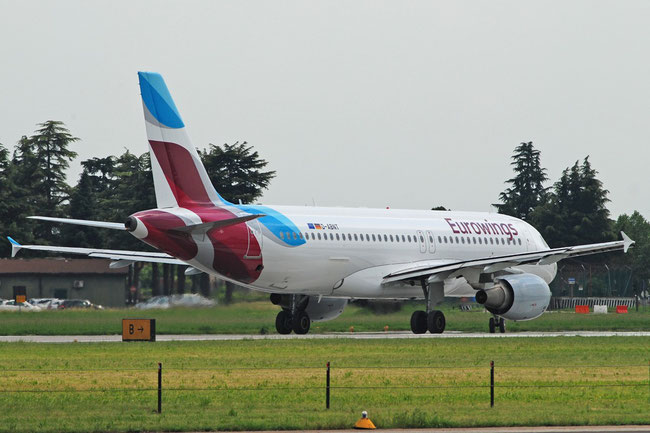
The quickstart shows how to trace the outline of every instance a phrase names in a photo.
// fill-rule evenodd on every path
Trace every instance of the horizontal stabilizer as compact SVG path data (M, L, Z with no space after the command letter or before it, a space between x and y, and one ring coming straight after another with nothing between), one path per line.
M114 264L109 267L114 268L118 268L122 265L127 266L134 262L144 262L170 264L185 265L186 263L165 253L140 251L118 250L71 247L36 245L22 245L11 238L8 238L12 244L12 258L21 249L70 254L79 254L94 258L112 259Z
M105 222L101 221L84 220L76 219L60 218L41 216L30 216L26 218L32 219L53 222L70 224L87 226L92 227L113 229L118 230L126 230L124 223Z
M239 224L248 221L265 216L261 214L257 214L255 215L249 215L241 217L234 218L216 221L185 226L172 229L173 231L185 233L198 234L204 234L213 229L223 227Z

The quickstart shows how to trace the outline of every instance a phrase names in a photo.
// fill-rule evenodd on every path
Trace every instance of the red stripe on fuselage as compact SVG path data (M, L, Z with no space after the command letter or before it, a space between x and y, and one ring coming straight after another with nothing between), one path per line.
M187 149L182 146L175 143L149 140L153 152L162 170L179 206L187 208L198 205L211 203L211 202L196 165L196 163Z
M223 275L245 283L251 283L258 279L262 269L262 258L250 259L244 258L247 252L251 252L251 255L259 255L261 251L260 245L254 235L250 233L251 246L248 250L249 234L249 229L246 223L241 223L235 225L214 229L207 233L214 250L214 257L213 266L216 271ZM203 222L210 222L233 218L237 216L223 208L202 206L190 209L200 216Z
M198 248L195 242L189 234L170 231L170 229L186 226L184 222L181 218L170 213L156 210L150 210L133 214L144 223L148 231L147 237L142 240L154 247L182 260L188 260L194 258L197 254Z

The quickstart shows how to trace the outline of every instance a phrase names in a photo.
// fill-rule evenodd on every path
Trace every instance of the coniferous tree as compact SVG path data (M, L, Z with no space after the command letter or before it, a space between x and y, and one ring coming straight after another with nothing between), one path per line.
M225 199L236 203L240 200L244 203L250 203L259 198L275 176L275 171L262 171L269 163L259 157L258 151L252 151L252 146L247 146L247 141L241 143L237 142L233 145L225 144L219 147L209 143L208 148L199 153L210 178L214 186Z
M553 192L546 203L538 207L531 215L531 222L540 232L547 241L551 247L596 243L614 239L608 208L606 208L608 190L604 189L601 181L596 177L597 171L593 169L587 156L580 165L578 161L571 167L564 170L560 179L554 186Z
M546 202L548 188L543 186L547 180L546 169L541 167L540 156L540 151L535 149L532 142L523 142L515 148L511 164L515 173L514 177L505 182L511 185L505 191L500 194L499 199L502 203L495 204L499 213L510 215L524 220L528 220L531 213L536 207Z

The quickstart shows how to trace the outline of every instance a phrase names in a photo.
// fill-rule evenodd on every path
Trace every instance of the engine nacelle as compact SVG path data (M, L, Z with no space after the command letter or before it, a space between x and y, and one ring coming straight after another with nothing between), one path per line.
M490 312L511 320L530 320L538 317L545 312L550 302L551 292L547 283L540 276L525 273L500 276L497 280L495 286L486 290L479 290L476 295L476 301L484 306Z
M318 296L311 296L301 295L297 302L297 307L304 310L309 316L312 321L316 322L332 320L338 317L343 311L348 302L348 299L322 297L319 303ZM269 298L274 305L278 305L285 309L291 309L291 295L282 295L274 292Z

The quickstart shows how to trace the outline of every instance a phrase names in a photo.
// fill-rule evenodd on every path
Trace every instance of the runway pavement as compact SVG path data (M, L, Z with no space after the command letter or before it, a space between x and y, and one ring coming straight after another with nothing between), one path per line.
M271 334L263 335L241 334L215 334L193 335L156 335L156 341L220 341L243 340L276 340L299 339L438 339L461 338L527 338L562 337L650 337L650 331L634 332L568 331L558 332L526 332L499 334L480 333L446 332L442 334L415 334L405 331L391 331L387 332L356 332L297 335L293 334L287 335ZM26 335L24 336L0 336L0 342L15 342L19 341L43 343L98 342L121 342L121 335L82 335L42 336Z
M479 428L454 428L432 429L378 429L372 431L380 433L484 433L588 433L603 433L646 432L650 433L650 426L561 426L557 427L501 427ZM359 430L301 430L301 432L308 433L348 433L359 432ZM266 431L264 432L236 432L239 433L293 433L290 431ZM223 433L236 433L234 432L220 432Z

